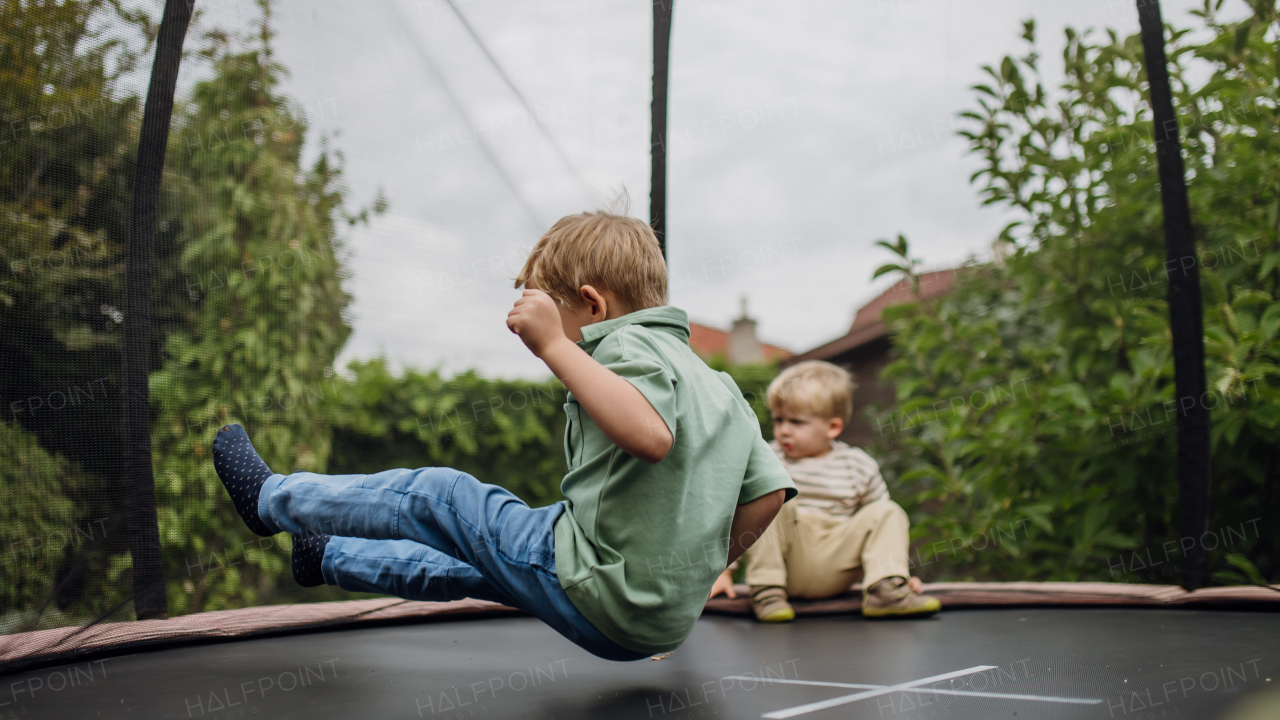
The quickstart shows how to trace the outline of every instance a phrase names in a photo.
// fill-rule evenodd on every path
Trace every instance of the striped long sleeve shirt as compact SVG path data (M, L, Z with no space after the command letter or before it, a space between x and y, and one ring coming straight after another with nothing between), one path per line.
M793 461L786 458L779 444L774 440L770 445L790 475L798 491L798 495L794 500L801 512L823 513L838 518L850 517L866 504L882 498L888 498L889 494L876 462L865 451L834 439L831 451L822 456L802 458Z

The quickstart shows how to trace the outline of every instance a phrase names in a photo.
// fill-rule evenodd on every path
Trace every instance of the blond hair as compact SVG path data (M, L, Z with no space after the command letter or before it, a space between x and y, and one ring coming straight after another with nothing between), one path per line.
M646 223L621 213L599 210L564 217L542 236L534 247L515 281L515 287L520 288L531 282L566 307L575 307L582 301L578 290L584 285L611 292L627 312L665 305L667 293L667 269L656 235Z
M771 411L778 412L785 408L795 412L807 413L823 418L838 418L847 423L852 413L852 401L855 385L849 371L825 361L810 360L799 363L785 370L771 382L766 393L766 400Z

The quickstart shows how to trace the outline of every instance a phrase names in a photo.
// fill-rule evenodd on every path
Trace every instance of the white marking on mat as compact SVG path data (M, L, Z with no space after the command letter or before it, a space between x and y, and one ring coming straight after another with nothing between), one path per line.
M1054 702L1060 703L1089 705L1102 703L1102 699L1086 698L1076 698L976 691L955 690L917 687L912 689L917 693L927 693L943 695ZM745 676L730 676L725 679L750 680L765 684L773 683L872 690L887 687L882 685L799 680Z
M913 688L917 686L937 682L996 668L996 666L979 665L963 670L955 671L895 685L883 687L858 693L807 704L765 714L763 717L772 720L781 720L799 715L842 705L873 697Z

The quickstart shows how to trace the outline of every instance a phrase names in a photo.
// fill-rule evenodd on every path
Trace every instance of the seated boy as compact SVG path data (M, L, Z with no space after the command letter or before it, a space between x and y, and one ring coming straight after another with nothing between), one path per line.
M770 385L765 396L773 417L775 441L771 444L800 491L795 501L784 506L762 538L751 547L744 558L752 608L759 621L785 623L796 616L787 598L826 598L850 589L859 569L863 570L863 616L930 616L941 609L938 599L919 594L923 587L918 578L908 578L909 526L907 515L889 496L876 462L863 451L836 440L852 412L853 380L845 370L824 361L805 361L785 370ZM713 595L723 591L733 596L730 568L714 585Z
M449 468L398 469L367 475L274 474L255 453L240 425L223 426L214 443L215 467L245 522L261 536L286 531L294 536L292 568L296 581L436 602L475 597L524 609L591 653L611 660L633 660L676 649L690 633L716 578L766 527L795 489L786 471L762 438L754 414L729 376L711 371L688 347L689 329L685 312L666 305L666 267L653 231L641 221L603 211L561 218L536 244L515 283L526 288L507 317L507 326L567 387L563 502L534 510L505 490Z

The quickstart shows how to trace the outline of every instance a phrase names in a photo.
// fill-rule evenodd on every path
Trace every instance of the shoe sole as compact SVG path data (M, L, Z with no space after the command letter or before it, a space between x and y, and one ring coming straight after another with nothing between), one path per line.
M920 618L926 618L936 614L941 611L941 603L936 602L915 609L878 608L866 607L862 608L863 617L874 618L899 618L903 619Z
M757 621L765 623L783 623L792 621L795 617L794 609L789 609L777 611L763 617L757 616Z

